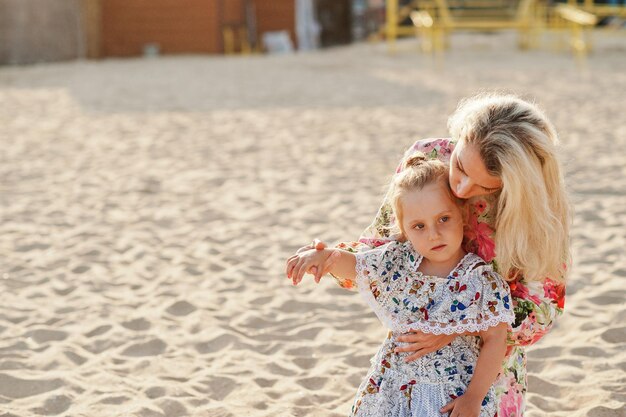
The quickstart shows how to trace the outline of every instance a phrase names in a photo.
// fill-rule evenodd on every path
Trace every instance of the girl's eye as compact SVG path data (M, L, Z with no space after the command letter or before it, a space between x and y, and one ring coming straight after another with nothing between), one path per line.
M443 223L447 222L448 220L449 222L450 217L448 216L444 216L440 218L440 222Z
M422 224L417 224L413 227L416 229L420 230L424 228L424 225Z

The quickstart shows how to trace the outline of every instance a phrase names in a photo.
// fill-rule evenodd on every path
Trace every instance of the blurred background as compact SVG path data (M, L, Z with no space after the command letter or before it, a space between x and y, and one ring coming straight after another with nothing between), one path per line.
M132 0L1 0L0 5L0 64L22 64L83 58L95 59L165 54L219 54L302 51L368 40L394 39L399 36L418 36L424 50L445 49L447 45L446 36L458 30L474 30L485 32L516 30L527 39L519 40L522 48L539 47L542 33L561 33L564 39L559 48L583 52L589 49L589 31L605 27L619 36L624 30L625 7L622 0L562 0L436 0L365 0L183 0L176 2L165 0Z

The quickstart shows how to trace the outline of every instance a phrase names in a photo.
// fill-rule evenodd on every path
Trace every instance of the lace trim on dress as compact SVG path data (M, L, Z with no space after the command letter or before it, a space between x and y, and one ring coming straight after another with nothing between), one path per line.
M418 330L425 333L435 334L437 335L444 334L448 335L455 334L459 334L467 332L471 333L484 331L491 327L494 327L501 323L511 324L514 320L514 315L511 310L507 310L505 313L495 315L483 320L479 321L474 320L452 324L447 324L428 322L418 322L404 325L398 324L395 326L398 331L403 333L413 330Z

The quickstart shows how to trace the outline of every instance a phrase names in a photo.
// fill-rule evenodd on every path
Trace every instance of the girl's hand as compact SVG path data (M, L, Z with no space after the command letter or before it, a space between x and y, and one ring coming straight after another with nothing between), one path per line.
M451 343L458 335L454 334L450 335L438 335L426 333L416 330L410 332L397 338L398 342L411 343L405 346L395 348L395 352L415 352L405 358L405 362L411 362L429 353L434 352Z
M483 399L474 397L467 392L466 393L447 404L439 411L442 413L449 413L449 417L477 417L479 416Z
M340 255L338 251L325 249L323 250L310 249L308 250L299 252L288 259L285 272L288 279L292 279L294 286L300 283L305 273L313 273L311 269L315 268L315 280L318 284L324 271L327 271L336 261Z

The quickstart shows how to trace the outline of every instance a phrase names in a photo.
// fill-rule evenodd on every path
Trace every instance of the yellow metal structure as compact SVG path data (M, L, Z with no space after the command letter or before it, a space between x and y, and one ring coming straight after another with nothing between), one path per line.
M409 34L410 29L401 31L399 24L406 16L410 16L418 36L422 37L424 41L423 50L436 51L446 49L449 44L448 36L452 31L461 30L494 31L512 29L517 30L520 34L519 47L525 49L533 45L532 33L536 25L536 0L519 0L511 7L511 2L504 0L422 0L400 8L397 0L386 0L387 14L386 34L390 51L395 51L395 40L401 34Z
M575 55L583 59L592 47L590 36L591 30L595 28L600 18L612 16L622 18L626 18L626 6L622 5L615 5L597 4L592 0L584 0L583 3L579 3L575 0L568 0L568 4L558 4L554 9L554 15L564 23L570 35L570 46Z
M422 4L423 1L413 0L406 5L400 7L398 0L386 0L385 6L386 8L386 22L384 31L388 44L390 52L396 52L396 39L400 36L410 36L414 34L414 29L409 26L401 26L401 22L410 16L411 12L419 8L418 6Z
M243 55L249 54L253 51L248 40L248 32L246 26L236 25L230 25L223 28L222 34L224 53L228 55L239 53Z

